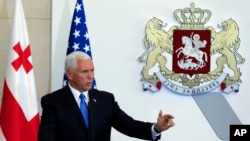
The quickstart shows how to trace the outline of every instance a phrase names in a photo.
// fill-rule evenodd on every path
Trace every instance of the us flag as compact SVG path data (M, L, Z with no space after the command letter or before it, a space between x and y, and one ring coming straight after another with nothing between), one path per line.
M75 3L75 8L72 20L70 33L69 38L68 46L66 55L70 54L72 52L77 51L81 51L87 53L92 59L92 56L90 44L88 32L87 28L85 15L84 8L82 0L77 0L76 5ZM63 86L66 86L68 81L67 77L64 73L64 77ZM95 88L96 86L96 84L95 79L92 87Z

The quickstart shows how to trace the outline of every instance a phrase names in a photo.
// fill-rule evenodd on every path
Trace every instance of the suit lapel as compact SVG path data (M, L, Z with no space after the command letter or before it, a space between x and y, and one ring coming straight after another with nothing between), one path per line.
M96 118L98 117L97 114L98 112L96 107L98 103L98 98L96 93L92 90L90 90L89 93L89 113L90 123L92 127L96 126L93 124L97 122L95 121L99 119Z
M64 99L69 106L75 114L79 119L86 129L86 126L83 119L81 112L77 103L69 87L67 86L65 86L63 95Z

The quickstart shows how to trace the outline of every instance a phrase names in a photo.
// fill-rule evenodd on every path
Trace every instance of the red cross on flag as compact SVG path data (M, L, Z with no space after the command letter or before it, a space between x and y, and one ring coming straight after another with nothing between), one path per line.
M14 14L12 22L12 29L10 47L9 56L6 69L6 73L4 82L1 107L0 118L0 141L37 141L37 135L40 122L37 101L37 96L35 84L33 65L32 64L31 50L28 36L26 23L21 1L22 0L16 0L16 6L15 4Z

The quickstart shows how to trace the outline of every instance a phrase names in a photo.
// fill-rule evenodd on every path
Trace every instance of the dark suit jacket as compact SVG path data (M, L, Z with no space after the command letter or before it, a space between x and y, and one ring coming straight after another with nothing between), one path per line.
M41 124L39 130L39 141L110 141L111 127L113 127L120 132L129 136L147 140L152 140L151 129L153 123L144 122L135 120L131 117L121 110L119 106L115 100L113 94L106 92L93 89L89 91L89 112L90 126L88 130L85 125L79 108L75 100L71 91L68 86L65 87L50 94L44 96L41 101L41 105L43 109L41 119Z

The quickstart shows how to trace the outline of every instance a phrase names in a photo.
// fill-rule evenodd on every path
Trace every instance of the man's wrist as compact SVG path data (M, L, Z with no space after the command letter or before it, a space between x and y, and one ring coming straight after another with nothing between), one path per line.
M161 133L161 132L157 126L157 124L155 124L154 127L154 131L157 133Z

